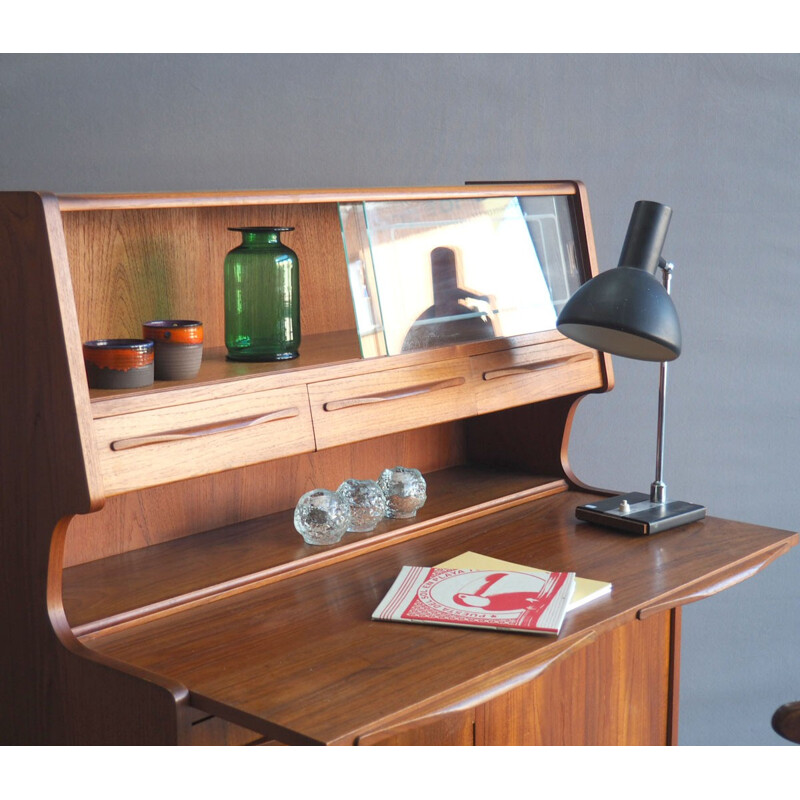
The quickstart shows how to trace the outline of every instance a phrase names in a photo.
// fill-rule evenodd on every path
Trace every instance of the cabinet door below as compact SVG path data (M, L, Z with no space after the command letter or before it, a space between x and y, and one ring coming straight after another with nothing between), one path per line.
M360 736L357 743L361 745L404 746L474 746L474 708L453 712L439 716L430 717L372 732Z
M485 704L476 716L476 744L499 745L666 745L670 730L671 616L669 611L640 621L634 621L602 635L595 642L549 668L536 679Z

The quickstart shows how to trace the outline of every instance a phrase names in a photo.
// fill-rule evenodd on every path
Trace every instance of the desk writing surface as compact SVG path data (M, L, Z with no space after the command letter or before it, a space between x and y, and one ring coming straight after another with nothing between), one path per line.
M712 518L649 537L621 533L574 520L574 506L596 496L580 492L566 491L301 575L116 631L86 637L85 644L105 654L179 682L189 689L194 706L257 730L289 740L326 743L353 741L359 733L413 711L483 693L546 658L553 648L634 620L642 609L679 604L703 587L723 588L798 542L798 534ZM572 570L581 576L613 582L612 593L568 614L559 637L371 621L370 616L403 565L433 565L467 550L551 570Z

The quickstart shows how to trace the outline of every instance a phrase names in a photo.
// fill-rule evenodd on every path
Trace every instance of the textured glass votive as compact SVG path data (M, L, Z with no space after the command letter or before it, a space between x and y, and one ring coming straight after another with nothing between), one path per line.
M323 489L315 489L303 495L298 502L294 514L294 526L308 544L315 545L323 545L337 543L347 530L350 519L350 510L348 502L341 496L335 492Z
M386 516L392 518L407 518L415 516L419 508L423 506L427 499L425 479L419 470L412 468L397 466L397 467L385 469L378 480L378 484L382 490L387 500L387 509Z
M350 509L350 523L347 531L354 532L365 532L372 531L386 514L387 504L385 496L382 490L375 481L365 480L348 479L341 484L336 492L348 502Z

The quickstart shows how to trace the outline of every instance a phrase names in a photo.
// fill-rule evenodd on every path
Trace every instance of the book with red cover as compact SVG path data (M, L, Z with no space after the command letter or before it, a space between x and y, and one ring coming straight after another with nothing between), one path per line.
M473 570L404 566L390 589L372 615L372 619L404 622L481 628L558 635L575 585L575 574L571 572L539 572L533 573L499 570Z

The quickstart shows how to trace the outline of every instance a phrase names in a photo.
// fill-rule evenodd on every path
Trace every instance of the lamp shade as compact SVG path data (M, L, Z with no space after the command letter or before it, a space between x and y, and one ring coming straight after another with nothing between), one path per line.
M677 312L666 288L653 274L658 267L671 213L670 207L648 201L638 201L634 207L618 267L599 274L578 289L562 309L557 321L558 330L571 339L598 350L635 359L651 361L670 361L678 357L681 350L681 332Z

